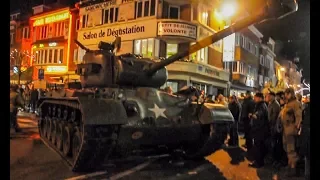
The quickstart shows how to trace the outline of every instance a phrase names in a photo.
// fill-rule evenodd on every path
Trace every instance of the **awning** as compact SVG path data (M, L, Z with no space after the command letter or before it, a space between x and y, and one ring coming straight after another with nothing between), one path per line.
M247 91L254 92L254 88L252 87L247 86L238 84L239 83L232 83L230 87L232 90L232 88L235 89Z

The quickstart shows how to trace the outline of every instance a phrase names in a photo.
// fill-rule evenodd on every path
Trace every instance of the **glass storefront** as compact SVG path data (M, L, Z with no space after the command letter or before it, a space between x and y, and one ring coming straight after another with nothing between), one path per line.
M174 53L175 55L178 51L178 44L167 44L166 58L167 58L173 55Z
M159 43L157 39L153 38L147 38L149 39L144 39L134 40L134 54L141 55L144 57L152 58L154 57L158 57L159 55L159 50L158 52L159 47Z
M179 80L168 80L162 87L161 85L161 89L163 89L170 86L172 89L174 93L181 89L182 87L187 86L187 81Z

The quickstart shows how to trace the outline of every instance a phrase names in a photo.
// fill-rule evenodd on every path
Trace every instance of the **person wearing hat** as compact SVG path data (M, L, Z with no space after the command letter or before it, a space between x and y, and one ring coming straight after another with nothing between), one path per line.
M293 88L287 88L285 91L285 97L286 103L284 107L280 113L280 116L283 129L283 137L282 135L284 150L286 151L288 159L288 163L287 176L292 177L297 175L296 166L298 159L298 157L296 149L296 140L300 127L302 120L302 110L301 103L296 100L295 93Z
M17 111L18 106L23 108L23 104L24 104L21 97L17 91L18 91L18 86L16 85L11 85L10 88L10 128L11 130L12 125L16 132L20 132L21 130L18 125L17 120L17 115L18 109Z
M277 146L282 138L281 134L278 132L277 127L277 122L279 114L281 110L280 105L275 98L276 98L276 94L273 92L269 92L266 97L268 104L268 115L269 125L271 136L271 144L270 148L271 148L272 159L274 162L274 166L278 165L281 159L280 153L277 153ZM280 148L282 149L282 145Z
M250 135L251 133L253 147L252 148L249 152L253 158L253 163L248 165L251 167L258 168L263 167L264 163L264 158L266 154L265 139L268 137L269 133L268 110L266 105L264 101L264 95L259 92L255 94L254 99L255 104L254 113L249 113L251 128Z
M248 118L249 113L253 113L254 108L255 104L253 100L253 99L252 95L250 91L247 91L244 98L242 105L241 113L240 117L240 121L243 123L244 129L244 133L245 143L243 146L249 150L252 146L252 140L250 136L250 121L249 116Z

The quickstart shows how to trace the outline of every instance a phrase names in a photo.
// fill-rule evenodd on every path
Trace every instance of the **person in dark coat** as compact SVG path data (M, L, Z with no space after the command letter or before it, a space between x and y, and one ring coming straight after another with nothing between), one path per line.
M264 97L262 93L256 93L254 97L255 104L254 113L249 113L251 128L250 132L251 134L253 147L252 148L249 152L252 156L254 160L252 164L249 164L250 167L259 168L263 166L264 164L264 158L266 154L265 139L269 136L269 132L268 109L264 101Z
M230 131L230 139L228 144L231 146L238 146L239 144L238 127L239 120L240 118L241 106L236 96L234 95L232 95L231 97L230 95L228 107L234 118L234 123L231 128Z
M253 113L255 104L254 102L250 91L247 91L246 94L245 98L244 98L240 115L240 120L243 122L244 128L245 137L244 135L245 140L245 144L244 147L248 149L249 150L252 146L252 140L250 136L250 124L249 113Z
M303 111L303 117L301 129L300 138L301 138L300 141L301 142L300 147L300 156L304 157L305 161L305 178L308 180L310 179L310 100L311 99L307 98L305 104L305 108Z
M39 93L36 89L32 88L30 95L30 99L31 109L33 112L36 110L36 104L38 100L39 96Z
M276 94L274 92L270 92L267 94L268 110L268 116L270 132L271 137L270 138L270 144L268 144L270 149L270 152L272 156L272 160L275 166L280 163L281 158L280 154L281 155L278 151L279 147L281 150L282 146L279 142L282 140L282 136L281 133L278 132L278 126L277 128L278 123L277 122L279 114L281 110L280 108L280 104L278 102L275 98ZM278 146L281 145L280 147Z

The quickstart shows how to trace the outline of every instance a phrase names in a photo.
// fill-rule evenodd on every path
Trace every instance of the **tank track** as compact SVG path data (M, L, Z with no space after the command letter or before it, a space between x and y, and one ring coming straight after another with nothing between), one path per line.
M39 115L39 120L38 125L39 131L42 141L56 151L71 168L75 172L85 172L92 171L102 164L104 160L110 156L113 150L116 145L119 131L119 125L86 125L82 117L81 106L78 101L73 100L45 100L40 104Z

